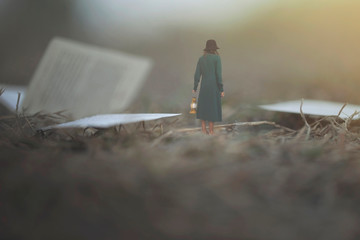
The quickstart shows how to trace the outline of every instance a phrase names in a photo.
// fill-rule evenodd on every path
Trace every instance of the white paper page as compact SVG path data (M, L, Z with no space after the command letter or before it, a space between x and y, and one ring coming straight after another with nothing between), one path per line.
M98 115L80 119L73 121L56 125L41 128L41 130L47 130L55 128L84 128L89 127L106 128L122 124L134 123L137 122L155 120L163 118L173 117L181 115L180 113L174 114L160 113L155 114L112 114Z
M344 104L345 103L332 102L328 101L312 100L304 100L302 110L304 114L319 116L337 116ZM295 113L300 113L301 100L296 100L293 101L282 102L274 104L264 105L258 106L261 108L266 110L282 112ZM352 115L356 111L360 111L360 106L358 105L348 104L342 111L340 117L345 119ZM359 116L358 115L353 118L358 120Z
M126 109L136 96L144 82L152 64L150 59L145 58L105 49L55 37L49 45L30 83L24 103L28 113L32 114L41 111L50 112L55 112L64 110L76 119L93 115L120 112Z

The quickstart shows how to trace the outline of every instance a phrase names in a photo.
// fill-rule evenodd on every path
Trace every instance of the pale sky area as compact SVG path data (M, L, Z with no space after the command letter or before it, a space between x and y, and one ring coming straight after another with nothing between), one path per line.
M248 17L262 7L265 7L276 0L196 0L150 0L77 0L75 3L75 14L88 25L92 27L96 27L106 23L111 23L112 27L116 25L131 25L132 28L142 30L152 28L151 30L156 30L163 27L168 27L173 25L196 26L201 26L214 28L238 19L242 19Z

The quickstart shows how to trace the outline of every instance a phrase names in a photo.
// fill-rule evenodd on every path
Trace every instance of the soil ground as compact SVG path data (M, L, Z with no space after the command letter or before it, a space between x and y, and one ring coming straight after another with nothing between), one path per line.
M160 120L138 124L106 129L70 129L45 132L35 131L37 127L65 120L60 114L27 116L17 115L2 116L0 120L0 222L0 235L10 239L274 239L337 239L360 239L360 213L358 205L360 200L359 128L356 121L345 121L336 117L329 117L313 119L307 118L308 128L300 116L279 114L272 115L268 121L274 121L279 125L260 124L256 126L238 125L216 128L216 136L203 135L198 131L181 129L197 127L197 123L192 115L184 114L180 117ZM265 116L252 113L247 116L249 122L256 122ZM227 119L238 117L234 115Z

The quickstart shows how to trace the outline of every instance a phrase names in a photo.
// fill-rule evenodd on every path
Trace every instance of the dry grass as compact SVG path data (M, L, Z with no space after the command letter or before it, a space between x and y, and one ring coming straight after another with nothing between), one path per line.
M127 125L120 128L78 130L74 129L52 131L41 134L35 131L38 127L64 120L59 112L53 115L17 116L1 117L0 122L0 143L1 215L0 234L15 239L272 239L277 240L286 239L359 239L360 213L359 209L360 167L358 159L360 151L358 122L350 118L345 121L335 116L316 119L295 130L267 122L256 124L232 124L216 128L216 136L206 136L195 130L185 131L182 124L185 119L157 121L148 123L144 127L140 124Z

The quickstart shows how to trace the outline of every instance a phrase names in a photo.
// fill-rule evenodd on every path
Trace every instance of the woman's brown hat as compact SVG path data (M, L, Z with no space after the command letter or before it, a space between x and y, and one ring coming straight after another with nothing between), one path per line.
M207 40L205 49L203 50L206 51L213 51L219 49L219 47L217 45L215 40L211 39L209 40Z

